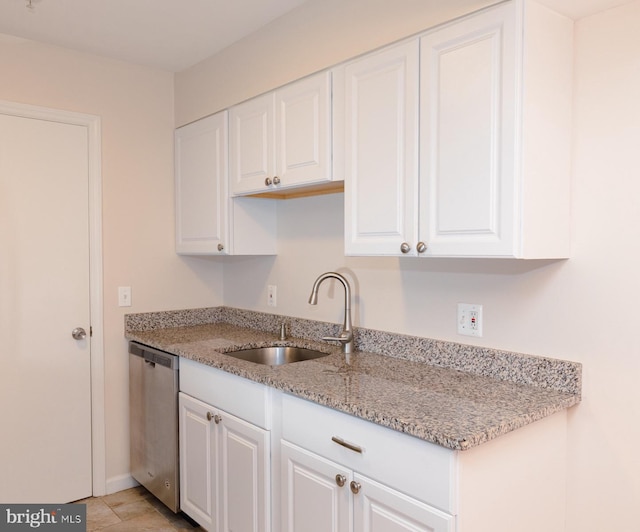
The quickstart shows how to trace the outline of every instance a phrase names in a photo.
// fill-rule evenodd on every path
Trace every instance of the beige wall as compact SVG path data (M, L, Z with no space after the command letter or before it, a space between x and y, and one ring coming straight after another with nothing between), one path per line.
M601 531L631 532L639 528L633 511L640 497L640 460L635 446L640 439L640 344L635 306L640 297L640 248L638 241L640 184L637 153L640 142L640 76L637 30L640 26L640 1L578 21L576 30L574 134L573 256L569 261L439 260L343 257L343 195L290 200L278 204L280 249L278 258L230 258L224 263L225 304L257 310L274 311L266 306L266 284L278 285L278 313L341 322L342 295L339 290L322 296L316 308L305 303L316 275L330 269L344 271L356 278L355 322L362 326L574 360L584 363L584 401L570 412L568 468L568 532ZM176 122L185 123L280 83L341 60L350 54L381 44L394 31L411 33L427 20L425 2L374 2L370 10L359 0L317 2L278 21L277 32L268 28L176 78ZM484 337L476 340L458 336L454 325L457 302L484 304Z
M128 358L123 333L123 316L124 312L217 305L221 302L221 266L205 259L187 259L176 256L173 250L173 73L149 69L0 35L0 100L99 115L102 123L103 235L104 259L104 315L106 450L108 484L113 490L128 480ZM133 307L126 309L117 307L117 287L121 285L132 286Z
M176 125L182 125L281 85L440 23L495 3L500 0L313 0L210 58L176 76Z

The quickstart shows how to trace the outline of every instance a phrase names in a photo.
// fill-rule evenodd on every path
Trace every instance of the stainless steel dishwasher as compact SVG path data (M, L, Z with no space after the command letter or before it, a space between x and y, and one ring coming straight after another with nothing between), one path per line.
M179 461L178 438L178 405L179 357L135 342L129 342L130 385L130 451L131 473L134 478L174 512L179 512Z

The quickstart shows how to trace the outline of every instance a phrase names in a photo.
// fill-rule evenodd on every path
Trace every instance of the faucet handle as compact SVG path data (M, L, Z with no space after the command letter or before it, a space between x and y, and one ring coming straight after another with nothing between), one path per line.
M352 339L352 335L346 334L341 334L340 336L336 337L322 337L322 340L327 341L336 341L344 343L347 342Z
M343 330L338 337L323 337L322 339L325 341L336 341L342 343L345 348L345 352L347 352L346 350L351 344L353 340L353 332L349 331Z

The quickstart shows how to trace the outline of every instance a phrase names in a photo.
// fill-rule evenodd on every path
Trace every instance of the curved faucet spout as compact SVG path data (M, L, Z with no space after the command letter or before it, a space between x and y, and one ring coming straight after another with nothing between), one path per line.
M327 272L320 275L314 283L311 294L309 298L309 304L313 305L317 304L319 286L325 279L332 278L337 280L343 285L345 293L344 320L342 331L338 337L325 337L324 340L338 341L342 344L344 353L351 353L353 349L353 333L351 319L351 289L349 283L345 277L338 273L334 272Z

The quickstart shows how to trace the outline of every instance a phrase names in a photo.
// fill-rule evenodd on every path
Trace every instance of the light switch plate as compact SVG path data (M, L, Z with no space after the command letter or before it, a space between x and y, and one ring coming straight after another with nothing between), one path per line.
M267 305L270 307L276 307L277 305L277 286L275 285L268 285L267 301Z
M131 307L131 287L127 286L125 287L118 287L118 305L121 307Z

